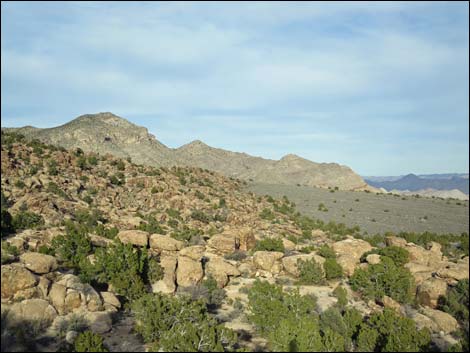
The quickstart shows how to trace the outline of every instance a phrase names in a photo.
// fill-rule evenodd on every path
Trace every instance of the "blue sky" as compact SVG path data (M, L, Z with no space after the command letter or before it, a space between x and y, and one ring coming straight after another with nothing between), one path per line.
M66 122L82 114L109 111L145 127L168 147L177 147L197 138L212 146L274 159L293 153L318 162L335 162L347 165L362 175L397 175L411 173L469 172L469 10L467 2L441 3L410 2L306 3L244 3L66 2L35 3L2 1L1 6L1 104L2 126L24 126L52 127Z

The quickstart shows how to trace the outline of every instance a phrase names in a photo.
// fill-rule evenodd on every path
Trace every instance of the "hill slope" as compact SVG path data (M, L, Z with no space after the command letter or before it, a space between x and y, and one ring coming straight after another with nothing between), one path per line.
M44 142L62 146L66 148L80 148L88 152L96 152L102 154L109 153L122 158L130 157L134 162L155 166L190 166L213 170L230 177L234 177L246 180L252 179L258 182L266 182L291 185L297 184L322 187L336 187L346 190L356 190L371 189L361 177L355 173L348 167L333 163L316 163L294 155L287 155L278 161L254 157L244 153L233 152L211 147L200 141L195 141L176 149L169 148L160 142L143 127L136 126L128 121L111 113L100 113L81 116L64 125L53 128L41 129L28 126L23 128L7 129L16 131L30 138L36 138Z
M396 180L390 181L377 181L366 179L367 183L378 188L384 188L387 190L401 190L416 191L425 189L448 190L457 189L468 195L469 193L469 179L464 177L456 176L451 176L447 179L439 178L434 178L428 177L424 178L413 174L409 174Z

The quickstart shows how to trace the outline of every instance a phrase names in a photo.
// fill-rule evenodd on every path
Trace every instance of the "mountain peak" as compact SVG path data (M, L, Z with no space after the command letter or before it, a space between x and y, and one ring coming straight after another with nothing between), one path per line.
M297 155L293 154L288 154L284 156L281 159L281 161L289 161L302 160L303 158Z

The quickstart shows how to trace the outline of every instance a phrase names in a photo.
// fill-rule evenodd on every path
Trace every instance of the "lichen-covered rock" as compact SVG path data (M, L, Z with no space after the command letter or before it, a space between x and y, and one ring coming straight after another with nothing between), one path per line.
M208 246L214 249L223 254L227 254L231 253L235 251L237 246L236 243L236 239L233 233L223 233L222 234L218 234L211 237L208 241Z
M27 269L38 274L44 274L56 270L58 266L56 258L52 256L35 252L28 252L20 255L20 262L24 264Z

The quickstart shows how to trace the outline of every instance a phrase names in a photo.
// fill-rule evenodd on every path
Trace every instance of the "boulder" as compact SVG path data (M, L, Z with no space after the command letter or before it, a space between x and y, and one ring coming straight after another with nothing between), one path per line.
M48 255L35 252L28 252L20 255L20 262L24 264L26 268L27 268L31 271L39 274L43 274L48 273L57 269L58 267L57 261L55 257Z
M138 230L123 230L125 231L120 231L117 236L123 244L130 244L138 246L147 247L148 243L149 235L149 233L144 231Z
M64 302L64 308L66 313L75 311L77 309L81 307L82 303L82 299L80 294L77 290L70 289L69 291L68 289Z
M439 330L445 333L451 333L459 329L459 325L456 319L449 314L439 310L435 310L430 308L425 308L422 310L422 314L430 318L437 326Z
M51 303L60 315L64 315L66 313L65 308L65 298L67 293L67 289L65 286L58 283L52 283L49 293L48 297Z
M438 298L441 296L445 296L447 292L447 283L443 280L436 278L428 278L419 285L417 289L417 295L416 295L418 303L433 308L437 307Z
M57 317L57 313L55 309L50 305L48 301L41 299L28 299L22 301L18 303L13 304L10 308L7 315L7 323L20 323L23 321L38 321L48 325Z
M213 277L217 281L218 287L223 288L228 282L230 276L240 276L240 271L233 265L222 258L218 256L211 256L205 266L206 274Z
M367 263L372 265L379 264L381 260L380 259L380 255L378 254L371 254L366 257L366 259Z
M38 277L19 264L13 264L9 265L1 265L1 297L8 300L13 298L16 293L27 289L35 287L38 282Z
M389 308L394 310L395 312L400 313L401 313L401 305L393 299L390 297L385 295L382 299L382 303L385 308Z
M296 246L297 245L293 242L285 238L282 238L283 245L285 249L285 250L289 251L291 250L295 250Z
M102 334L108 332L112 329L112 322L111 313L107 311L100 311L98 312L87 312L85 315L85 319L88 321L90 330L98 334Z
M361 256L365 253L372 250L372 246L367 242L362 240L349 237L346 239L332 244L331 247L335 252L337 256L337 260L338 264L342 267L344 272L347 276L351 276L353 274L356 267L360 262Z
M204 275L201 262L200 261L196 261L188 257L184 256L178 256L178 263L176 273L176 279L178 286L186 287L191 286L197 285L202 279Z
M106 247L110 246L113 242L113 240L94 234L88 234L89 237L92 244L97 247ZM120 240L123 242L125 241Z
M387 246L391 246L406 247L407 243L406 239L394 236L387 236L385 240L385 242Z
M253 262L256 268L269 272L272 271L274 265L275 265L276 261L280 260L284 255L285 254L281 252L269 251L258 251L254 253L253 258Z
M157 250L162 251L177 251L181 250L184 246L183 242L172 238L172 237L165 235L156 234L152 234L151 236L150 234L150 247Z
M235 236L231 233L223 233L221 234L215 235L211 237L208 241L208 246L216 250L221 253L226 254L233 253L236 249L236 240Z
M117 308L121 308L121 304L119 300L113 293L109 292L100 292L100 294L103 300L104 304L108 304L113 306Z
M175 273L177 266L177 258L172 256L162 256L160 260L160 266L164 269L164 274L163 279L151 285L154 292L158 290L167 293L173 293L176 289L176 273Z
M181 256L185 256L191 259L196 261L200 261L202 258L204 254L205 248L205 246L199 245L194 245L196 246L192 246L186 247L182 249L181 250L178 255Z

